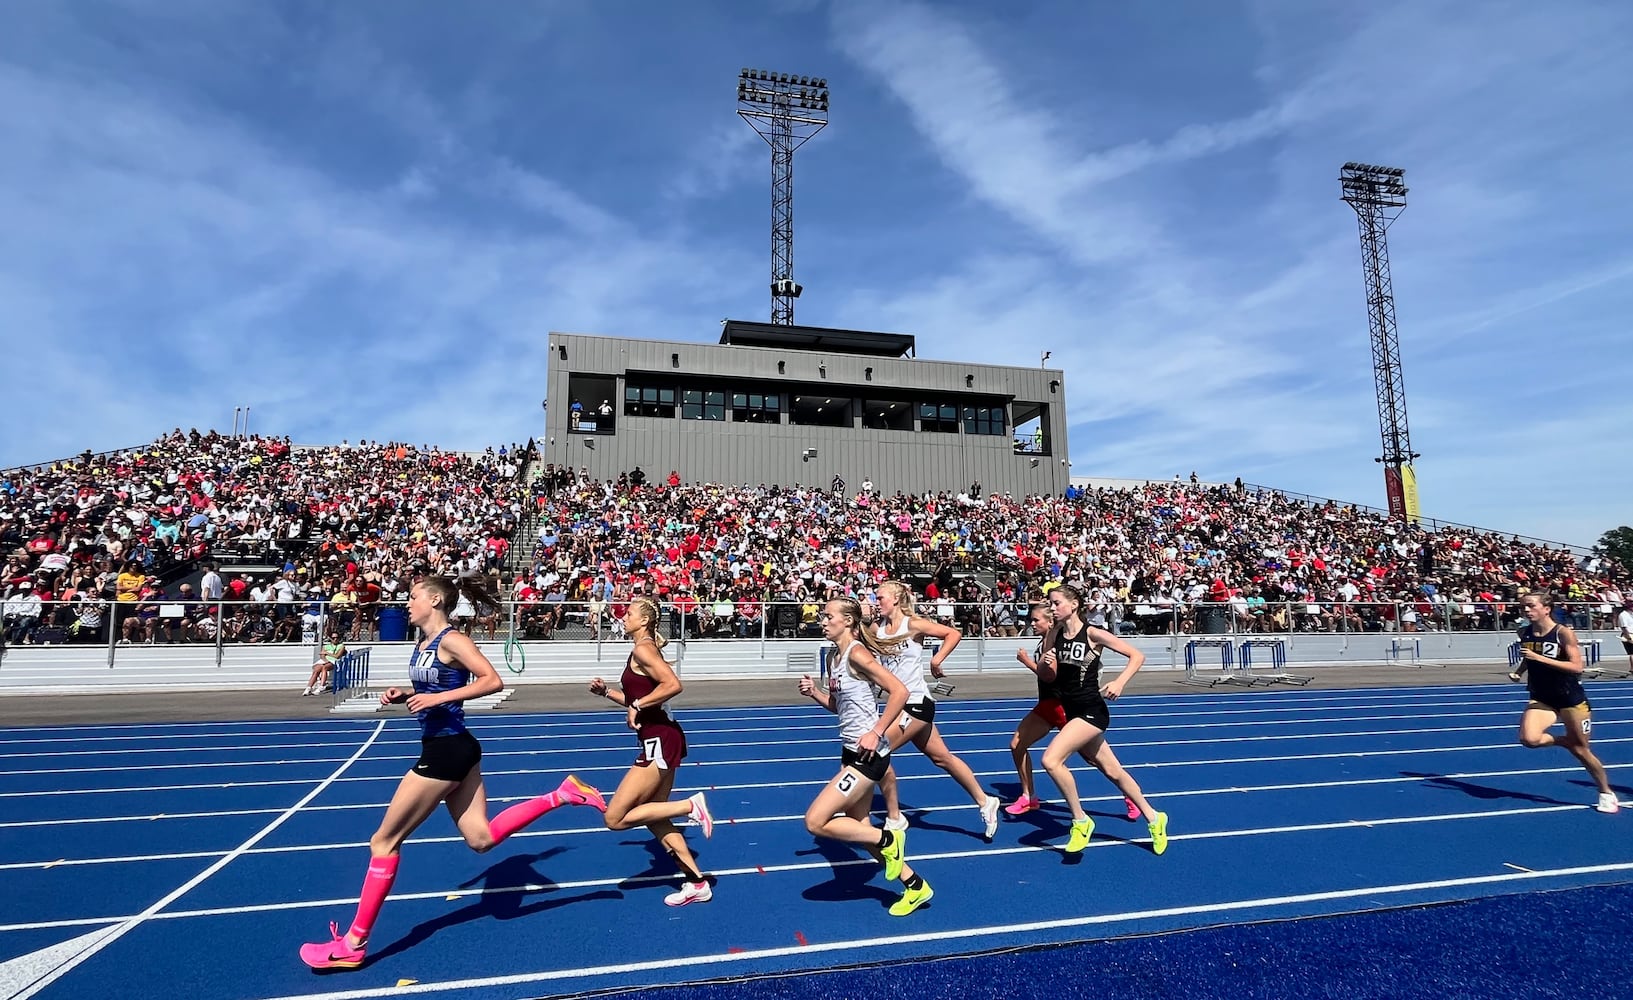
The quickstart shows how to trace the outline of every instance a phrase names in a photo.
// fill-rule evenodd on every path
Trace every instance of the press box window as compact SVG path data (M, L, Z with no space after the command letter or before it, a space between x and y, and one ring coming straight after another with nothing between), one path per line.
M676 410L676 389L634 385L626 385L624 412L626 416L636 416L666 418L674 418Z
M569 410L569 432L583 434L615 434L616 411L612 400L616 399L616 379L610 376L573 373L568 377Z
M732 397L732 421L743 423L781 423L780 397L774 394L734 393Z
M682 395L682 420L725 421L725 393L721 391L685 390Z
M963 410L964 433L969 435L1002 436L1006 431L1006 422L1003 407L971 407L965 406Z
M958 407L950 404L940 405L929 403L920 403L918 407L918 414L921 431L925 432L957 434L959 430Z

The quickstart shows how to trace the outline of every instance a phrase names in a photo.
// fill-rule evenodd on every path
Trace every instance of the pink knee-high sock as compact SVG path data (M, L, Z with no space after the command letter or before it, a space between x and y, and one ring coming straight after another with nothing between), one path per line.
M367 940L383 903L392 888L397 874L400 855L372 858L362 889L359 906L350 930L352 935L361 942Z
M490 832L495 844L500 843L514 833L530 824L546 813L564 804L557 791L553 791L507 808L501 812L490 821Z

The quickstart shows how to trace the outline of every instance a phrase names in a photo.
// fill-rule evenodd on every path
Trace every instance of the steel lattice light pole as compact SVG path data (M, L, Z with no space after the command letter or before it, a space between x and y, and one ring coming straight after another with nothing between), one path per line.
M771 147L772 177L772 324L793 324L794 303L803 289L793 278L793 153L828 123L829 94L826 79L745 68L741 71L737 88L738 112Z
M1413 460L1420 455L1411 450L1386 231L1407 205L1403 169L1350 162L1341 168L1341 196L1357 213L1367 294L1373 362L1383 455L1376 460L1384 465L1388 509L1392 517L1416 521L1420 515Z

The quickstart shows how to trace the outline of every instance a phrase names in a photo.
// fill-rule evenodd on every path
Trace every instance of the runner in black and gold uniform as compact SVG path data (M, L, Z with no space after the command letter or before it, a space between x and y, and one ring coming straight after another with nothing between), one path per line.
M1079 853L1087 846L1094 826L1078 798L1075 780L1065 761L1079 751L1092 758L1104 773L1135 804L1147 819L1154 853L1161 854L1167 847L1166 814L1153 810L1137 783L1109 752L1104 739L1110 722L1109 702L1117 699L1128 681L1141 667L1145 655L1111 633L1087 625L1082 615L1083 599L1079 588L1064 583L1051 591L1049 598L1056 624L1045 638L1038 674L1044 682L1053 674L1066 721L1043 753L1042 765L1061 790L1073 817L1066 853ZM1128 663L1117 677L1102 685L1100 678L1101 651L1108 648L1128 658Z
M1522 662L1510 678L1518 682L1522 673L1526 675L1530 699L1522 716L1519 736L1520 744L1532 748L1556 745L1566 748L1583 764L1598 786L1597 811L1614 814L1620 808L1603 766L1590 747L1591 707L1582 684L1583 654L1572 629L1552 620L1553 598L1547 593L1529 593L1522 598L1522 607L1528 623L1519 630ZM1547 732L1556 721L1564 724L1565 734L1557 739Z

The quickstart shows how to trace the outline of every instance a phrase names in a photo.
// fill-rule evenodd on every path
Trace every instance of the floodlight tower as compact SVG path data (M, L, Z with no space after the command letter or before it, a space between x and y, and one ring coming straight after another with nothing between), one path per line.
M803 289L793 278L793 152L828 124L829 93L826 79L743 68L737 87L738 113L770 145L772 168L772 324L792 325L795 300Z
M1411 451L1387 242L1387 230L1407 205L1403 169L1350 162L1341 167L1341 196L1357 213L1367 293L1372 352L1383 455L1375 460L1383 465L1390 516L1415 522L1420 515L1413 460L1420 455Z

